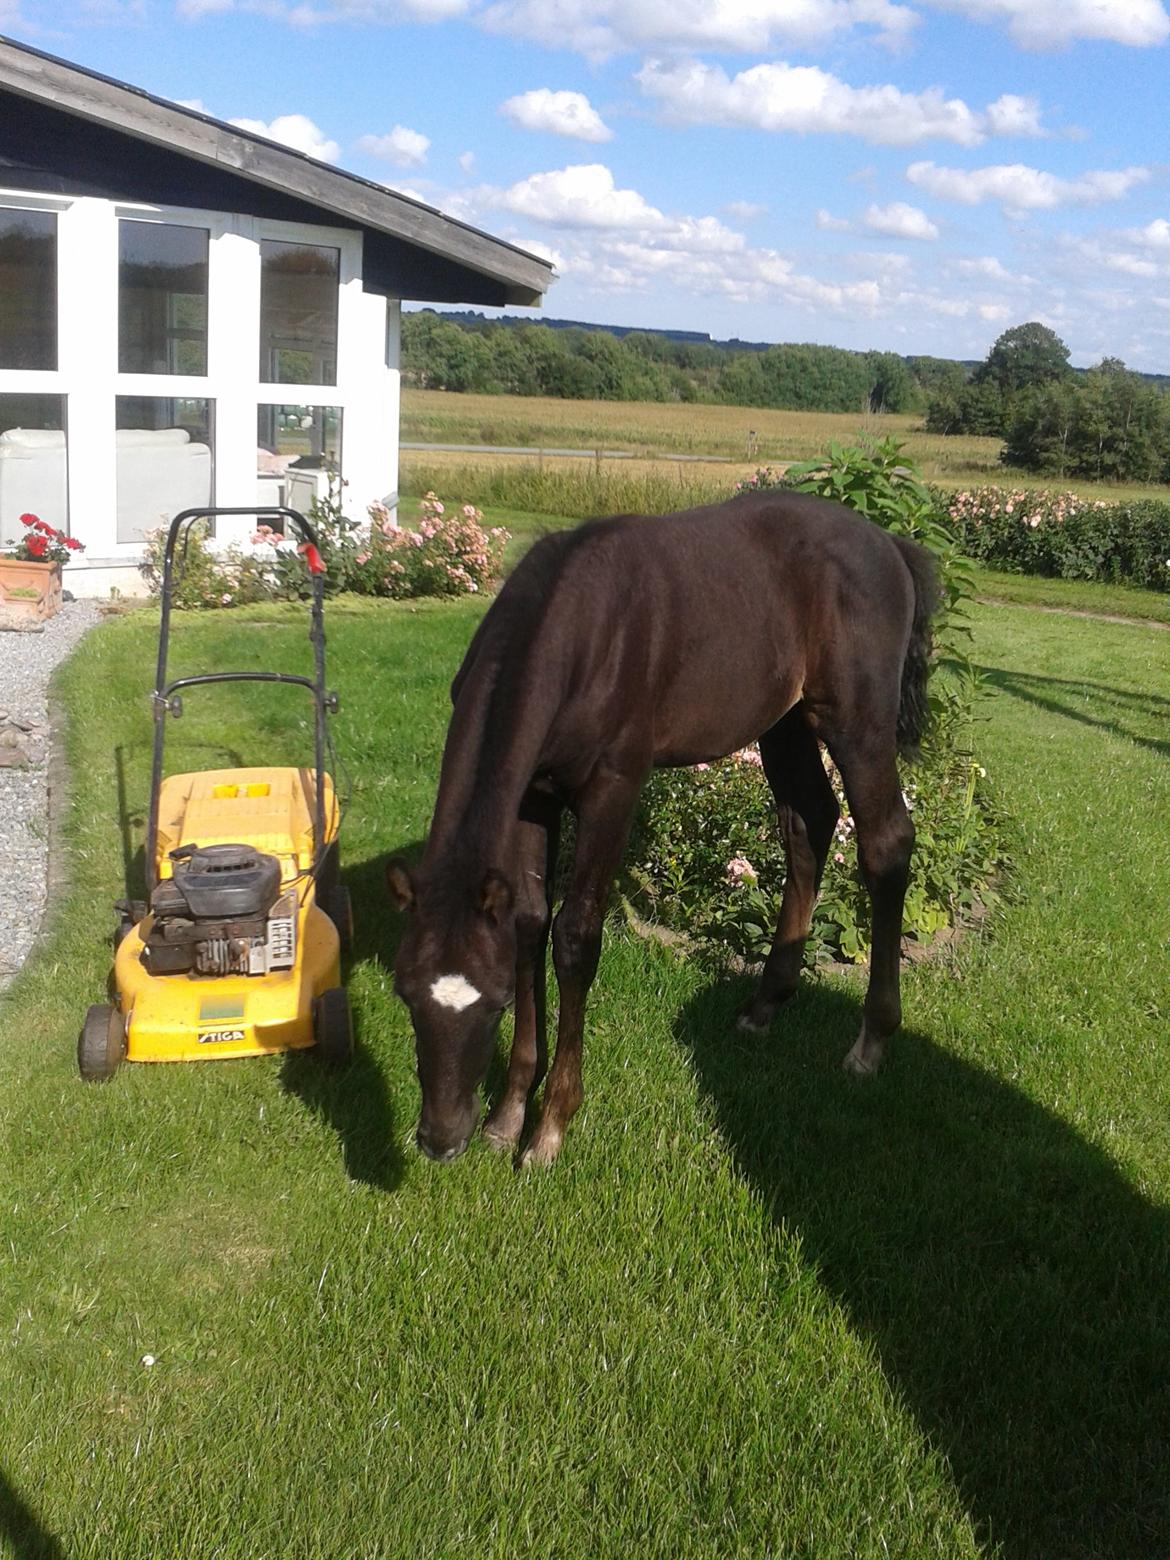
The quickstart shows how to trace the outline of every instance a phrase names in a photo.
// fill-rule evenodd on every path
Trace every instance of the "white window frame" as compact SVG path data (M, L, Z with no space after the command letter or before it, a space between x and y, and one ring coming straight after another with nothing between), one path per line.
M396 323L397 308L362 288L362 234L357 230L161 204L0 189L0 207L53 211L58 217L58 367L54 370L0 370L0 390L65 396L71 525L92 558L132 562L141 554L141 544L116 542L116 484L115 405L117 396L186 397L214 401L213 504L252 506L257 502L256 461L257 408L262 405L304 404L337 407L342 417L342 469L351 482L343 500L359 520L367 503L397 483L398 373L383 361L385 335ZM118 223L123 219L205 229L209 235L207 374L201 376L123 373L118 369ZM259 379L260 243L264 239L330 247L339 250L337 384L269 384ZM248 532L252 524L245 520L219 529L223 541Z

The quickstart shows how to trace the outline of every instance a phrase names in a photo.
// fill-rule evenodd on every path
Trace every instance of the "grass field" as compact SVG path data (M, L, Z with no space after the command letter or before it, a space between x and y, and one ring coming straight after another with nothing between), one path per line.
M422 1161L409 1142L417 1101L408 1024L388 979L396 934L381 888L381 859L424 833L446 715L446 686L481 606L338 603L328 614L339 740L355 780L343 841L359 927L351 983L360 1054L348 1075L324 1078L311 1057L181 1068L126 1067L104 1088L77 1081L72 1046L86 1003L103 997L112 901L140 844L150 722L143 694L153 639L149 613L104 625L59 676L74 782L63 838L73 884L47 943L0 1004L0 1550L15 1557L270 1557L657 1557L762 1556L1131 1560L1170 1554L1170 1145L1168 1138L1165 819L1170 808L1170 637L1154 630L1040 615L1018 606L976 609L974 653L988 688L978 748L1014 821L1015 891L993 927L905 979L907 1024L885 1074L860 1088L838 1067L858 1025L858 986L827 976L805 990L761 1042L730 1027L744 983L711 977L619 932L609 934L587 1026L586 1103L553 1172L522 1178L478 1146L449 1168ZM171 752L174 766L300 759L309 733L293 694L189 697ZM308 658L301 615L279 607L181 619L176 649L193 664L264 664Z
M587 451L624 450L657 460L680 454L717 456L734 464L733 474L722 467L699 466L703 479L729 488L737 477L761 465L813 458L833 439L849 445L861 437L878 438L891 434L901 440L927 480L949 486L1004 482L1026 487L1057 487L1112 497L1165 495L1167 489L1124 485L1109 486L1078 481L1056 482L1003 468L998 459L1000 439L924 433L921 415L819 413L680 403L631 403L463 394L407 389L402 392L401 436L404 440L446 444L479 444L531 448L539 461L541 448L565 447ZM417 490L411 474L417 467L454 469L492 464L488 456L405 451L402 458L404 492ZM604 469L627 468L630 461L601 461ZM500 457L494 461L515 465L517 457Z

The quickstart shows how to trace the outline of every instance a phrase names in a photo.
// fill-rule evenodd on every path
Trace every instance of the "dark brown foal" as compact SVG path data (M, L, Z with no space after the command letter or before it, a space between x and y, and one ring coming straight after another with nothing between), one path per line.
M651 767L709 762L758 739L786 847L788 875L775 937L758 990L739 1022L761 1030L796 987L815 900L839 812L817 746L823 740L840 770L857 828L859 856L873 911L873 952L861 1032L845 1063L858 1074L872 1072L900 1018L898 967L902 908L913 836L896 771L898 746L915 742L924 718L929 621L938 597L933 565L924 550L831 503L794 494L764 494L657 519L618 517L544 539L523 559L478 628L453 687L453 711L430 836L417 874L394 862L388 873L393 896L411 915L396 962L396 987L411 1008L423 1101L417 1141L424 1152L445 1160L462 1151L471 1135L499 1012L515 1000L515 1038L504 1091L484 1127L489 1142L512 1151L519 1146L529 1100L545 1071L544 970L560 808L568 805L577 817L576 845L565 897L550 931L560 999L556 1054L544 1088L541 1117L522 1162L551 1163L582 1097L581 1066L586 998L598 965L604 911L642 785Z

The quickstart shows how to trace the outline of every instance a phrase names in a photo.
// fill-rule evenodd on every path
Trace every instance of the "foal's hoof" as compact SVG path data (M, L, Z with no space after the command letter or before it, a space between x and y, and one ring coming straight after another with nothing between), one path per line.
M878 1070L882 1060L885 1042L868 1037L864 1029L854 1045L844 1058L842 1065L845 1071L856 1077L872 1077Z
M518 1110L508 1109L493 1110L488 1116L483 1126L481 1135L485 1144L495 1152L503 1154L513 1154L518 1147L524 1123L524 1111L522 1107Z
M530 1145L520 1158L518 1167L522 1172L538 1167L546 1167L552 1165L560 1150L563 1139L563 1135L560 1130L547 1130L542 1126L537 1131Z
M761 1036L767 1033L775 1015L776 1007L772 1004L763 1004L754 999L739 1010L735 1022L736 1030L755 1036Z

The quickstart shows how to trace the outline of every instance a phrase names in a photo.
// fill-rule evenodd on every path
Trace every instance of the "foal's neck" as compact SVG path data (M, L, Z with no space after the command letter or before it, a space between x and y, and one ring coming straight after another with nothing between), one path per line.
M502 676L499 667L483 657L463 681L455 704L444 751L437 799L425 856L428 866L447 859L512 873L521 802L539 766L551 718L547 688L539 680L516 675Z

